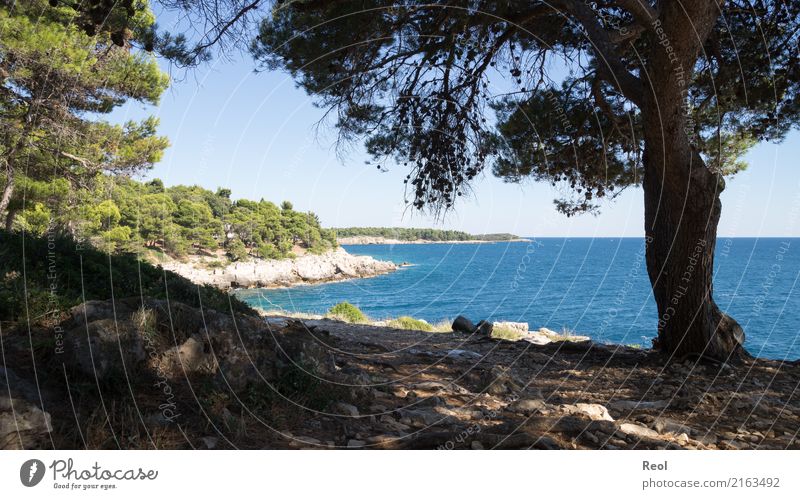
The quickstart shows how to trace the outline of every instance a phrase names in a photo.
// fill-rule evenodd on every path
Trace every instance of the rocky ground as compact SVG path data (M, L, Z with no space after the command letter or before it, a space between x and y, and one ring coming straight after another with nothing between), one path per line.
M30 336L24 327L2 333L4 367L0 373L0 402L0 448L353 448L386 449L800 449L800 365L759 359L734 366L688 361L668 364L655 352L535 333L514 342L461 333L428 333L324 320L238 317L157 300L90 303L75 308L63 322L31 329Z
M162 263L163 268L174 272L197 284L208 284L222 289L264 287L282 287L300 284L311 284L357 278L371 277L388 273L396 270L398 266L391 262L377 260L369 256L348 254L342 247L319 255L305 254L292 259L270 260L252 258L248 261L228 263L219 268L212 266L202 257L191 257L186 261L171 261Z

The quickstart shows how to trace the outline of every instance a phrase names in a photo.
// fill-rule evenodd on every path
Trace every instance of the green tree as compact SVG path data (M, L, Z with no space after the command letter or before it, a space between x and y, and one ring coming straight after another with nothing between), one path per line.
M0 214L13 207L7 214L7 226L12 226L15 210L22 209L21 203L13 203L15 187L25 177L44 181L63 177L78 185L104 171L131 173L150 166L160 158L168 140L156 135L157 120L153 118L117 125L95 120L95 116L108 113L130 99L155 104L168 84L168 78L159 68L153 57L134 50L118 39L118 31L112 30L116 18L111 18L91 35L74 22L79 13L66 2L57 2L55 7L43 0L3 3L0 9L0 167L5 176L0 201ZM128 2L127 23L130 33L141 32L154 23L154 17L146 1Z
M800 121L800 71L797 34L800 27L800 2L621 0L594 3L579 0L434 2L399 4L384 0L322 2L313 0L281 3L263 22L252 52L270 67L287 69L321 106L332 110L342 139L365 137L368 148L380 162L395 160L409 165L408 191L415 208L448 209L487 165L500 177L515 182L531 177L568 188L556 206L568 215L598 209L598 198L611 197L628 186L642 185L644 193L647 267L659 313L658 345L673 356L699 355L724 360L744 354L742 328L713 301L712 273L723 176L742 169L741 154L757 141L779 140ZM486 116L493 107L497 119Z

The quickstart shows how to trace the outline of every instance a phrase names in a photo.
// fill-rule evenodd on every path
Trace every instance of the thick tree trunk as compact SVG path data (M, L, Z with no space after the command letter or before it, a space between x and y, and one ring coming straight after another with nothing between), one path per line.
M647 67L648 87L643 93L641 105L644 147L644 171L645 231L647 240L646 257L648 272L658 310L658 346L674 359L696 356L725 361L737 359L747 355L743 347L744 332L736 321L721 311L714 301L712 277L717 228L721 213L720 193L725 188L722 176L710 170L693 144L696 127L690 118L691 111L686 92L700 50L719 15L719 3L707 0L689 2L663 2L658 20L650 32L652 46Z
M737 360L747 355L743 348L744 332L737 322L719 309L713 298L713 266L717 227L721 212L720 192L724 189L724 179L705 165L699 154L690 147L675 147L676 141L666 140L663 133L649 134L657 137L646 138L645 171L643 182L645 205L646 257L648 272L658 310L658 336L657 345L674 359L690 357L703 357L723 361ZM672 147L658 147L665 142L671 143Z

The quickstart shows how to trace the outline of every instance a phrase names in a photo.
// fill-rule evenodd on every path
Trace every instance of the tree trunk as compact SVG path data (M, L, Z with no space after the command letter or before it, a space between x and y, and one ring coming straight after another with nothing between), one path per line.
M15 209L9 208L6 216L5 225L6 231L10 232L13 228L13 223L17 214L19 210Z
M663 129L654 134L645 132L645 171L643 180L645 207L646 258L648 272L658 310L658 346L676 360L692 357L704 357L726 362L748 356L743 347L744 332L735 320L720 310L714 301L712 277L717 228L721 212L720 192L725 188L722 176L710 170L696 151L681 139L668 140Z
M14 180L13 171L7 166L8 170L6 184L3 190L2 195L0 198L0 214L4 213L8 207L14 188Z

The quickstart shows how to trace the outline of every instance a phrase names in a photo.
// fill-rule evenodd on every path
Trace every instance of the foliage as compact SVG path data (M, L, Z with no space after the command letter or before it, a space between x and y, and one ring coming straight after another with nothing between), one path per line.
M352 227L348 228L338 228L332 229L335 233L337 237L356 237L360 236L379 237L407 241L419 240L430 241L456 241L487 240L498 241L516 239L519 237L512 234L491 234L473 235L461 231L419 228L362 227L361 227Z
M87 246L82 246L69 238L48 233L44 238L0 231L0 317L5 321L35 320L64 311L86 300L102 300L141 296L170 299L196 307L204 307L226 312L256 314L253 310L235 297L210 286L199 286L176 274L148 264L132 254L110 255Z
M328 312L328 315L334 318L342 320L351 323L363 323L367 321L366 315L356 306L345 301L337 304L330 308Z
M24 211L22 225L41 221L47 214L34 203L28 206L24 197L13 188L18 184L30 187L37 182L51 183L56 179L65 179L74 186L86 185L101 172L130 173L148 168L160 159L169 141L156 135L157 119L147 118L140 122L113 124L96 119L130 100L156 104L170 80L161 70L153 56L134 50L122 40L115 25L119 8L90 32L80 27L80 14L67 2L47 2L43 0L32 0L25 2L4 2L0 8L0 108L0 164L5 174L0 212L8 210L7 225L11 225L15 215ZM155 21L147 1L128 1L130 39L135 39L137 32ZM124 235L117 231L107 236L116 239Z
M434 328L431 324L423 320L416 319L409 316L401 316L387 322L388 326L399 329L432 332Z
M598 200L642 181L644 154L643 115L663 112L664 102L647 97L659 83L647 80L653 69L664 67L676 83L668 88L680 102L681 128L711 170L728 175L742 169L741 155L760 140L780 140L800 119L800 80L798 32L800 3L727 1L721 6L706 0L689 4L694 15L670 2L495 1L400 3L383 0L323 2L282 2L262 23L251 52L269 68L283 68L332 115L342 140L363 138L381 168L394 163L408 168L408 194L414 207L449 208L488 164L502 178L515 182L528 178L546 181L564 189L556 207L568 214L597 209ZM693 26L690 37L682 36L687 25Z
M517 341L523 337L522 333L516 330L509 328L498 327L494 327L492 331L491 337L493 338L506 340L511 341Z
M321 253L335 246L335 233L320 227L318 217L312 213L295 212L285 201L283 209L268 201L230 200L230 191L219 188L216 192L197 186L182 186L165 187L159 178L144 183L118 176L100 175L86 188L72 189L65 179L57 179L49 182L26 179L17 187L18 195L26 199L26 207L17 215L13 228L41 235L47 230L88 242L98 248L111 253L140 252L145 248L163 251L173 256L222 250L233 260L240 261L253 256L278 259L293 256L292 249L296 245L315 253Z

